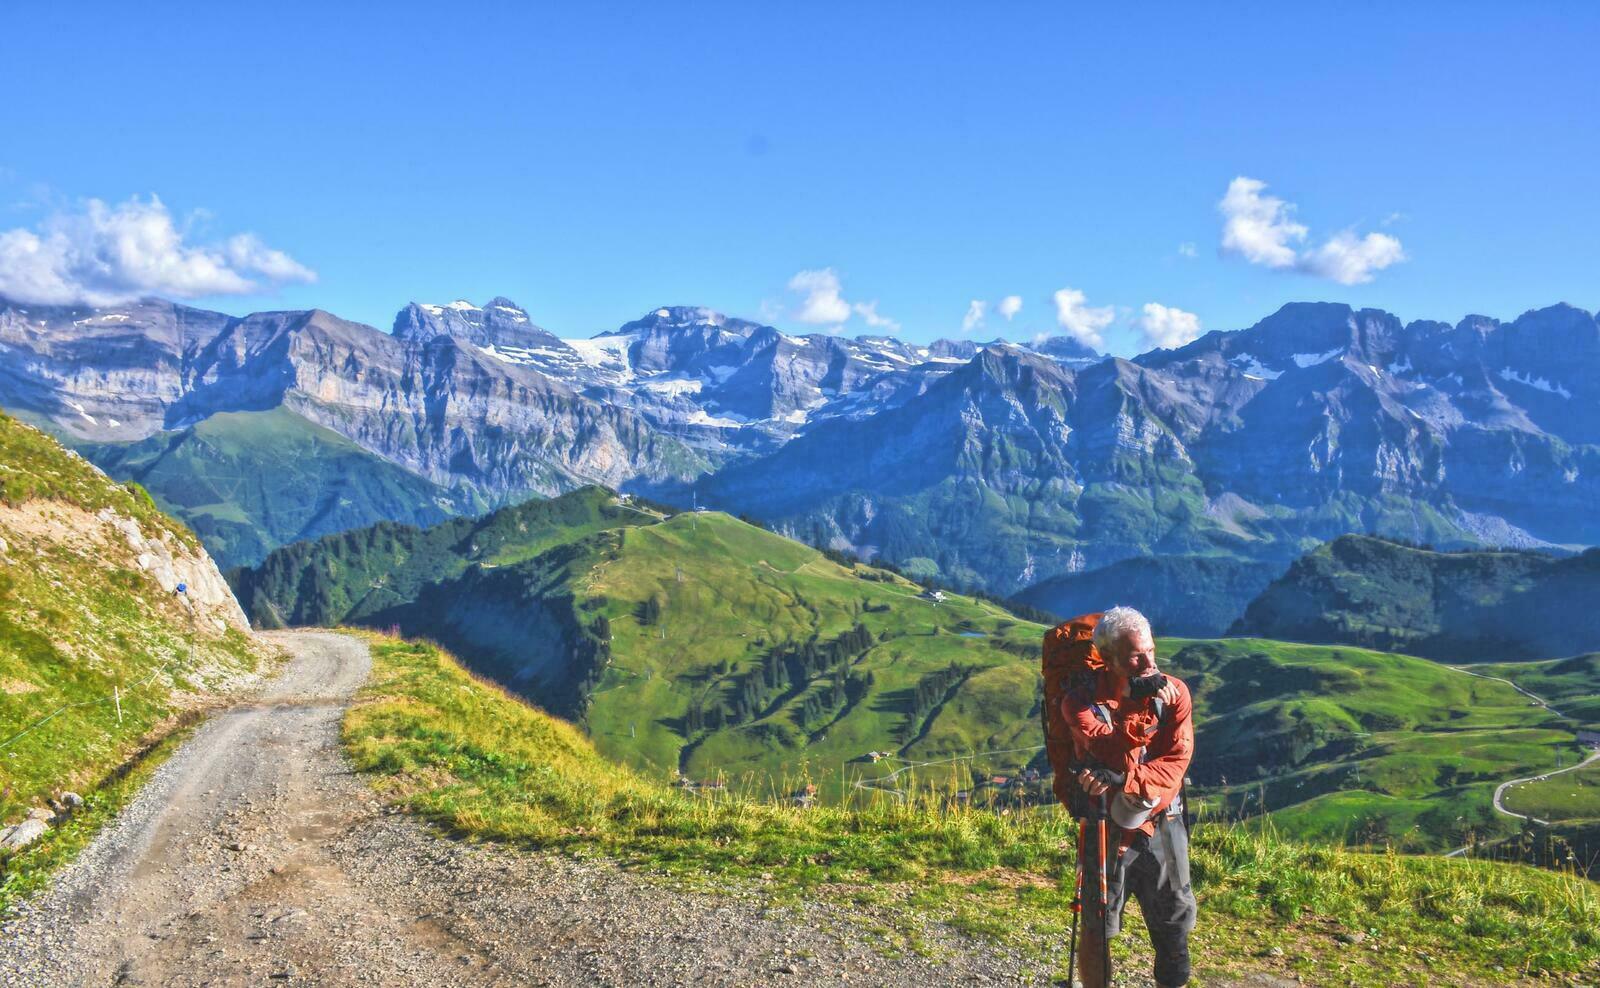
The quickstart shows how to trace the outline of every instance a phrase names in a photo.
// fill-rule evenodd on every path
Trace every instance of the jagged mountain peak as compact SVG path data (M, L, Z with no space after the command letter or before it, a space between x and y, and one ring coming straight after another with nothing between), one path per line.
M411 302L396 315L391 335L409 342L424 342L439 336L448 336L479 347L498 347L525 348L553 345L557 338L533 323L524 309L505 296L496 296L480 307L466 300L458 300L445 304Z
M968 381L986 380L1005 386L1013 386L1034 375L1042 375L1046 380L1070 380L1071 371L1053 358L1018 344L1001 340L983 346L969 362L952 373L952 378Z
M703 335L725 334L746 338L765 328L761 324L730 316L704 306L671 305L656 308L616 329L598 334L596 338L608 336L633 336L652 333L663 334L697 333Z

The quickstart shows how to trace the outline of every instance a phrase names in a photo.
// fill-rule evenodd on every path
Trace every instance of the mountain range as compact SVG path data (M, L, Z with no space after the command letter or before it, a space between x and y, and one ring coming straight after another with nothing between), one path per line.
M1233 559L1252 572L1204 609L1237 613L1262 584L1320 541L1359 531L1452 547L1506 546L1568 552L1600 541L1600 328L1591 314L1564 304L1531 311L1508 323L1473 315L1453 325L1328 303L1293 303L1245 331L1213 331L1186 346L1125 359L1102 356L1065 337L1029 345L959 340L917 346L887 337L798 336L696 307L665 307L591 339L563 339L536 326L523 309L500 297L485 304L408 305L388 333L317 310L229 316L155 300L105 308L27 306L0 300L0 404L55 432L116 475L137 479L156 446L191 443L192 431L221 413L286 412L353 445L338 477L351 484L331 512L302 508L301 524L273 523L274 505L206 501L210 515L254 531L213 547L226 564L252 563L278 544L388 517L423 522L597 483L683 505L698 502L746 515L807 542L894 562L914 576L1002 593L1144 557ZM193 519L193 470L144 472L159 504ZM271 468L237 461L233 474L266 477ZM400 483L394 467L424 483Z

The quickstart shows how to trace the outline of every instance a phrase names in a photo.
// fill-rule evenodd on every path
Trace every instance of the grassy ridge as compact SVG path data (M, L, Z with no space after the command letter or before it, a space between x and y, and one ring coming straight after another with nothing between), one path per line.
M920 587L881 570L839 564L816 550L719 513L682 514L659 524L627 530L617 553L574 589L587 612L605 615L611 634L611 664L593 697L586 722L602 752L642 768L706 778L752 773L772 780L838 776L841 764L857 763L867 751L889 748L917 761L1017 746L1018 735L1037 724L1036 675L1025 657L1035 652L1043 627L1018 620L994 604L955 595L938 604L920 597ZM859 625L872 637L870 645L850 656L844 675L870 680L859 697L806 717L807 697L824 694L837 676L829 672L792 686L746 722L694 732L684 722L692 706L729 708L742 678L751 675L768 652L787 643L833 640ZM974 671L938 708L917 715L910 699L920 681L954 665ZM1029 750L995 757L996 767L1018 769L1034 754ZM660 614L641 622L641 606L654 600ZM873 774L858 763L851 773Z
M389 619L387 612L415 603L431 586L457 579L472 566L495 568L531 561L548 549L610 528L653 521L656 516L617 504L614 494L589 486L552 500L533 499L481 517L454 519L425 529L397 522L385 522L280 548L254 569L230 571L229 578L247 614L257 626L331 625Z
M779 896L792 889L848 904L872 904L911 917L930 914L1016 945L1061 971L1073 867L1071 823L1053 812L998 814L884 799L847 808L794 809L733 796L696 796L665 786L603 757L582 733L470 674L434 646L372 636L374 674L345 720L344 737L352 758L387 798L457 834L616 858L694 880L753 880ZM1520 866L1305 847L1267 832L1205 826L1194 835L1193 874L1203 913L1195 944L1202 976L1274 967L1318 984L1505 984L1539 972L1600 973L1600 895L1591 883ZM1351 929L1370 934L1361 948L1340 948L1333 934ZM1118 944L1137 964L1138 935ZM1272 945L1284 948L1281 959L1265 955Z
M1439 552L1364 535L1345 535L1324 544L1298 560L1251 603L1232 632L1280 639L1351 644L1393 650L1452 662L1532 660L1572 654L1600 647L1600 614L1590 605L1600 592L1600 548L1566 559L1530 551Z
M1504 678L1543 698L1579 725L1600 731L1600 653L1591 653L1556 660L1522 663L1479 664L1470 667L1472 672Z
M0 503L17 506L36 500L48 500L94 512L107 508L138 521L142 526L159 524L168 528L176 538L191 546L198 543L191 532L165 518L147 492L136 484L125 486L109 483L106 477L79 457L69 453L51 437L8 416L0 413Z

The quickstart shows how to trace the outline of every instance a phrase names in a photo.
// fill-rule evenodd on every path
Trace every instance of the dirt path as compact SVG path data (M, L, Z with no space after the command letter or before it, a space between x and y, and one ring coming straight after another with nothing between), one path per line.
M897 985L1022 983L1044 974L1012 955L933 925L921 934L930 956L885 957L884 942L856 915L814 904L777 908L753 896L680 894L605 864L466 845L435 837L410 818L385 813L344 761L336 740L341 714L370 667L366 646L353 639L323 632L279 635L295 657L259 699L214 717L168 761L117 821L100 834L51 889L0 929L0 985L469 985L810 984L823 981Z

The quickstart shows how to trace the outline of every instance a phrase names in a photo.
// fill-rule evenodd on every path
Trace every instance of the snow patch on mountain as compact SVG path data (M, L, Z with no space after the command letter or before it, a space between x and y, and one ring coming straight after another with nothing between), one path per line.
M489 307L495 310L507 313L514 322L529 322L527 315L521 310L512 306L496 304Z
M1298 367L1302 369L1322 364L1340 355L1345 351L1346 347L1338 347L1321 354L1299 353L1292 355L1292 359Z
M1505 381L1519 383L1547 393L1555 394L1565 399L1571 399L1571 393L1558 383L1552 384L1548 379L1541 377L1533 377L1529 374L1517 371L1509 367L1504 367L1499 372L1498 376Z
M673 377L664 377L646 380L641 382L641 387L654 394L669 398L674 398L687 394L697 394L702 391L706 382L695 378Z
M687 417L687 422L692 425L707 426L721 428L742 428L749 421L732 413L725 412L718 416L713 416L703 409L696 409Z
M1230 363L1247 377L1256 380L1274 380L1281 377L1282 372L1271 369L1263 365L1255 355L1247 353L1242 353L1231 358Z
M566 339L562 340L588 366L622 375L624 380L632 380L633 374L629 353L635 338L628 335L599 336L591 339Z

